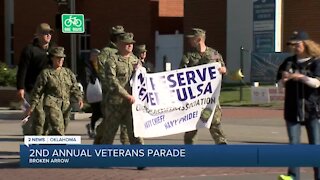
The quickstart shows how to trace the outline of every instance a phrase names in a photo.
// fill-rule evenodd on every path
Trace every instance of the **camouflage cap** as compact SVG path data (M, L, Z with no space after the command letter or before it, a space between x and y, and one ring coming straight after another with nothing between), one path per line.
M66 55L64 53L64 48L62 47L55 47L51 49L50 48L49 54L53 56L60 57L66 57Z
M119 25L115 26L113 26L110 31L110 34L115 35L117 35L125 33L124 28L123 26Z
M135 54L139 54L145 52L147 52L146 45L144 44L140 44L142 45L135 45L134 48L134 52Z
M49 32L50 33L54 32L54 31L50 26L50 25L46 23L42 23L38 25L36 29L36 33L37 35Z
M135 42L133 39L134 36L133 33L131 33L125 32L127 33L119 34L118 39L118 41L130 44L136 43Z
M206 31L202 29L198 28L192 28L190 33L185 36L191 38L192 37L205 36Z

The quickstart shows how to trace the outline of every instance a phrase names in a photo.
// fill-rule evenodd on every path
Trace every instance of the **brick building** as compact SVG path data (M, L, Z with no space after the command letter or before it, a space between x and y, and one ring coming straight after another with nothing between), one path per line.
M75 8L76 13L84 13L87 21L87 29L86 34L77 36L78 48L78 54L91 48L101 48L105 45L109 38L108 29L112 26L118 24L124 25L127 31L134 32L136 41L146 43L149 48L149 52L150 59L154 59L155 54L154 37L156 29L161 33L173 33L177 30L182 33L192 27L201 27L207 30L208 34L207 40L209 45L219 50L223 55L226 54L226 31L227 5L228 1L212 0L138 0L132 1L122 0L112 1L98 0L94 1L76 0ZM70 42L69 34L62 34L60 28L59 15L70 12L69 5L62 4L58 5L58 1L64 2L68 2L73 0L33 0L29 1L19 0L5 0L0 2L0 9L3 14L4 21L0 21L0 38L5 40L7 27L6 27L8 12L8 4L12 5L12 14L13 18L11 23L12 47L10 47L14 53L11 63L15 64L18 62L20 53L25 44L31 41L37 24L41 22L47 22L57 29L54 38L57 43L66 46L68 53ZM283 0L283 37L284 41L288 38L293 30L300 29L306 30L314 40L320 42L320 33L318 33L318 22L320 2L317 0L306 0L302 5L300 0ZM5 61L6 53L6 45L4 40L0 44L0 61Z
M91 48L102 48L107 45L109 38L109 29L115 25L123 25L126 31L134 33L137 43L143 43L147 44L149 61L154 63L155 49L155 30L162 34L167 34L174 33L177 29L182 33L183 25L183 21L182 17L183 11L183 0L136 0L132 1L124 0L111 1L99 0L92 1L82 0L32 0L28 1L20 0L5 0L0 2L0 9L3 14L3 21L0 21L0 38L5 40L0 43L0 61L5 62L10 65L16 65L19 61L21 51L26 45L32 41L35 31L37 25L42 22L48 22L55 30L53 37L53 41L57 44L65 47L67 56L65 64L71 68L71 39L70 34L63 34L61 31L61 14L66 13L71 13L72 9L72 2L74 3L74 13L84 14L85 18L85 33L81 34L76 34L76 72L82 82L85 76L84 69L84 60L88 58L88 53ZM168 11L162 10L168 7L175 8L174 2L181 9L173 14Z
M75 13L85 14L86 24L86 33L77 35L77 53L85 52L92 48L101 48L105 46L109 39L109 30L112 26L121 24L125 27L126 31L133 32L138 43L146 43L149 48L149 54L151 60L154 55L154 33L157 29L161 33L173 33L177 29L182 31L183 0L161 0L159 4L159 0L137 0L133 1L121 0L113 1L97 0L95 1L75 0ZM5 16L7 15L5 11L6 3L12 6L11 12L13 17L12 24L13 35L14 39L12 43L14 52L12 63L16 65L19 60L19 55L23 47L32 40L35 28L40 22L47 22L56 30L53 39L58 44L66 47L68 54L70 42L70 34L65 34L61 33L61 26L60 15L64 13L70 13L70 0L60 0L61 3L58 3L59 0L34 0L30 1L16 0L5 0L0 3L0 8ZM4 61L5 53L5 44L3 41L0 45L0 53L1 61ZM5 21L1 21L0 28L1 35L4 40ZM174 8L179 6L180 10L173 13L169 11L163 10L169 7ZM41 5L41 9L36 7Z
M299 0L283 0L283 39L284 41L288 40L291 34L294 30L304 30L309 33L310 37L317 42L320 43L320 27L319 23L320 19L320 11L319 13L320 5L320 1L316 0L307 0L303 1Z
M207 33L207 39L206 41L208 46L214 47L216 49L225 57L226 53L226 27L227 5L227 1L215 0L185 0L184 4L185 8L184 21L184 30L186 31L194 27L199 27L205 29Z
M226 47L227 15L227 6L228 2L233 0L224 1L218 0L185 0L184 3L185 8L184 9L184 30L197 26L207 30L208 35L207 40L207 44L215 48L225 57L227 51ZM309 33L310 37L315 41L320 43L320 28L319 21L320 13L318 10L320 7L320 1L316 0L307 0L302 2L301 0L282 0L283 5L282 12L283 13L282 36L283 42L287 41L294 30L304 30ZM285 43L282 43L282 49L286 50Z

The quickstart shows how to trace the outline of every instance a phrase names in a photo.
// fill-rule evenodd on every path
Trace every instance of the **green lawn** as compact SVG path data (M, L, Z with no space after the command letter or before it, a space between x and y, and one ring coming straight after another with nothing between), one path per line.
M243 84L229 84L224 83L222 86L220 96L220 104L223 106L251 106L266 107L270 107L281 108L282 106L282 102L277 102L261 104L253 104L251 101L251 87L247 85ZM242 87L242 98L240 95L240 87Z
M232 103L238 103L242 102L243 103L247 103L251 102L251 100L250 87L237 85L223 84L221 89L220 98L220 102L225 104ZM240 95L240 90L242 87L242 99Z

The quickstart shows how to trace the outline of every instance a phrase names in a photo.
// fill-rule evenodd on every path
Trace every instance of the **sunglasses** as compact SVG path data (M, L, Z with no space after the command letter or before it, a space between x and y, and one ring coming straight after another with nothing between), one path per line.
M53 56L55 60L61 61L59 60L64 60L64 57L57 56Z
M40 33L43 35L52 35L52 32L48 31L44 31Z

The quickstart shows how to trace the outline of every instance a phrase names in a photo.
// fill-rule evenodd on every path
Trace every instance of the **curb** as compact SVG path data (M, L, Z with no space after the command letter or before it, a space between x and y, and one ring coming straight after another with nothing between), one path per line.
M7 120L19 120L23 119L23 117L24 115L22 110L0 110L0 119Z
M22 110L11 110L7 109L7 110L0 109L0 119L3 120L19 120L23 119L24 115ZM71 112L70 120L81 120L85 119L86 120L90 118L91 114L92 113L76 112Z
M86 120L90 119L90 118L92 114L92 113L77 112L72 112L71 115L70 119L73 120Z

